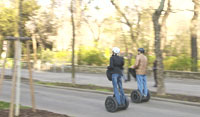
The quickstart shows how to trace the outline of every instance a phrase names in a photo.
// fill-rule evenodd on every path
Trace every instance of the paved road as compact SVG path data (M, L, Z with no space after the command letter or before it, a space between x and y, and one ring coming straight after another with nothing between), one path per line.
M200 107L196 106L191 106L182 104L166 102L151 100L147 103L137 104L130 103L130 105L128 109L124 111L119 111L115 113L110 113L105 110L104 103L105 100L108 95L96 93L79 91L74 90L70 90L66 88L54 88L39 86L35 86L36 101L36 105L38 109L42 109L47 110L58 113L67 114L71 116L80 117L134 117L188 117L199 117L200 113ZM29 89L28 85L24 84L22 84L22 93L21 100L23 105L30 105L30 96ZM10 96L11 82L9 81L5 81L3 87L3 91L1 96L0 94L0 100L9 101L10 101Z
M165 79L166 91L167 93L176 94L180 94L196 96L200 97L200 90L197 89L200 89L200 80L188 79L166 78L168 79ZM76 73L76 83L79 84L91 84L99 86L103 86L112 87L112 86L111 82L108 81L105 75L106 74L94 74L80 73ZM71 83L71 73L56 73L50 72L34 71L33 74L33 78L39 80L43 81L58 82L64 82ZM125 88L132 89L136 89L137 87L137 85L133 78L131 81L131 82L124 83L123 86ZM152 91L156 91L156 89L154 86L153 88L154 82L153 78L149 77L147 78L148 82L147 84L149 89ZM28 78L28 71L24 69L23 68L21 75L22 73L22 77ZM12 75L11 70L7 69L5 74L8 75Z

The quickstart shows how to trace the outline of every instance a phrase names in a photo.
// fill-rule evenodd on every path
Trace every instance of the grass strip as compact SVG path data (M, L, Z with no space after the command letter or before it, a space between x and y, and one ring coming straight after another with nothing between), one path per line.
M113 89L111 87L95 86L97 85L87 84L89 85L82 84L78 84L66 83L50 82L35 81L36 84L40 84L50 86L56 86L71 87L76 88L87 89L100 91L109 92L113 92ZM157 95L157 93L152 91L151 90L151 95L152 97L156 97L168 99L180 100L183 101L196 102L200 103L200 97L195 96L191 96L179 94L172 94L166 93L166 95ZM128 94L132 94L130 93L134 90L132 89L124 89L124 92Z
M0 101L0 110L7 109L11 108L10 107L10 103L8 102ZM25 106L20 106L21 109L29 109L31 107Z

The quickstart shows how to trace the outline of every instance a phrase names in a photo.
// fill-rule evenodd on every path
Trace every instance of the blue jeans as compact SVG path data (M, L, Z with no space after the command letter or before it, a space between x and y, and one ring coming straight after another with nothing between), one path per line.
M115 96L115 97L119 105L124 104L125 104L125 97L124 92L122 86L122 81L121 77L123 77L119 74L112 74L112 79L113 89ZM118 89L119 87L119 91Z
M148 92L146 80L146 75L136 75L137 81L137 85L140 92L142 96L147 96Z

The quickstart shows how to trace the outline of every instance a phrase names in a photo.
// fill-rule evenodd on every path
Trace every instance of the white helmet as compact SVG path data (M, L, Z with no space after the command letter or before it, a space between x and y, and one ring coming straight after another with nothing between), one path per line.
M118 47L114 47L112 50L115 54L119 54L120 53L120 49Z

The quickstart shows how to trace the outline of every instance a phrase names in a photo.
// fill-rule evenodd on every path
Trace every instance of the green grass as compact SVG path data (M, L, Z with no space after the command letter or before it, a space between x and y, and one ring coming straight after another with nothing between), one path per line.
M0 109L8 109L10 104L7 102L0 101Z
M96 89L96 91L101 91L106 92L110 92L110 90L106 89Z
M0 110L5 109L9 109L10 107L10 103L6 102L0 101ZM21 109L27 109L31 107L25 106L20 106Z

